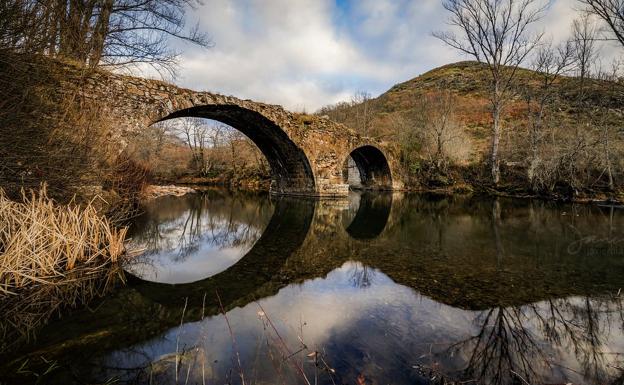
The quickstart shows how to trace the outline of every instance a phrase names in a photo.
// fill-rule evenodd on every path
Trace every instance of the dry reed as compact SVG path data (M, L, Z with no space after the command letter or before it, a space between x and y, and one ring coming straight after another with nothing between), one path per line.
M85 274L95 274L110 263L116 263L125 253L124 242L127 228L117 229L90 204L80 206L73 204L57 205L48 197L44 187L39 193L23 194L23 202L12 202L0 189L0 300L8 296L17 295L21 290L40 285L57 285L65 279L75 276L76 269Z

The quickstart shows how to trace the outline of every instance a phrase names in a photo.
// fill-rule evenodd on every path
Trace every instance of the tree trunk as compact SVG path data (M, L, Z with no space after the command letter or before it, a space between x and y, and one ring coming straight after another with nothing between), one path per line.
M440 170L443 151L442 144L442 133L443 132L439 131L436 136L436 147L437 145L436 152L436 166L438 170Z
M236 151L234 143L233 139L232 141L231 139L230 144L231 158L233 174L233 177L237 177L237 173L236 156Z
M608 182L609 189L612 191L614 190L614 183L610 158L610 147L608 133L608 126L605 125L603 130L604 134L604 149Z
M539 144L542 128L545 101L541 99L538 112L536 117L532 118L532 123L531 138L530 142L531 146L531 158L527 174L530 184L534 188L534 184L535 170L537 169L539 161ZM530 115L533 116L532 112Z
M500 132L500 118L501 110L500 101L498 100L498 96L495 97L497 98L493 103L493 130L492 134L491 157L491 166L492 180L494 185L497 186L500 180L499 154Z
M90 49L89 66L94 67L98 65L101 59L104 49L105 40L109 32L110 17L113 5L113 0L102 0L102 6L99 17L96 24L90 44Z

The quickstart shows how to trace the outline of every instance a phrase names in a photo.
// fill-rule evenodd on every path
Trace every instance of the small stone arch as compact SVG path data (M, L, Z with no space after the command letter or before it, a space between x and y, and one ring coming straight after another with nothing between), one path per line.
M226 104L222 105L212 105L196 106L175 111L157 121L162 121L177 118L190 117L212 119L228 125L240 131L252 140L264 155L269 163L272 175L271 192L275 194L294 195L314 195L316 191L314 174L309 161L303 150L293 142L285 131L275 123L260 113L237 105Z
M393 190L393 185L392 176L388 160L382 151L378 148L372 145L363 145L351 151L343 163L343 182L349 184L351 188L367 190Z

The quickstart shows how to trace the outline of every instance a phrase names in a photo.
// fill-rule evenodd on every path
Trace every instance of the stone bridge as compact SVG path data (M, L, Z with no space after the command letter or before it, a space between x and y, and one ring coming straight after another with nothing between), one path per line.
M213 119L234 127L252 140L264 154L272 170L271 192L276 194L316 196L343 196L347 194L349 187L346 167L349 156L353 159L359 171L362 187L366 189L395 190L403 187L399 171L397 157L389 144L357 135L352 129L325 118L311 115L292 113L277 105L272 105L206 92L196 92L159 81L131 77L99 71L79 78L81 92L85 98L93 100L107 118L112 120L125 140L132 140L132 135L157 122L173 118L194 117Z

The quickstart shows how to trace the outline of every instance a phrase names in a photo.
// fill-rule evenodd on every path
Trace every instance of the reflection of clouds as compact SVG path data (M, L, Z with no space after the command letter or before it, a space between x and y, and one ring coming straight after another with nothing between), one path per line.
M221 199L213 201L210 197L199 194L171 200L154 202L152 209L158 214L159 205L169 205L170 212L163 219L157 215L149 217L147 222L139 225L132 238L132 247L145 250L144 254L132 262L126 269L143 279L165 283L188 283L209 277L223 271L237 262L249 251L260 237L269 217L261 210L246 213L246 207L236 204L233 197L228 196L225 202Z
M322 351L346 382L361 373L376 382L409 383L414 380L415 367L436 367L448 376L477 378L483 384L505 384L514 381L513 371L532 383L557 382L592 383L599 379L602 383L618 372L613 368L620 365L624 344L621 303L619 299L590 299L579 297L541 302L518 307L496 308L480 311L468 311L441 304L393 281L380 271L368 268L374 275L366 290L353 283L353 275L365 267L361 263L348 262L326 276L285 287L274 296L259 301L291 351L301 348L300 336L309 349L298 355L299 360L309 351ZM223 381L229 370L238 370L232 360L232 343L224 316L216 316L171 329L156 339L109 356L106 367L146 367L150 362L161 361L176 350L176 342L194 380L201 382L200 364L209 365L212 380ZM237 340L238 350L247 376L272 383L278 380L270 358L275 352L276 339L269 327L259 319L257 304L251 303L243 307L230 310L227 315ZM163 375L170 380L174 372L170 370ZM298 383L296 376L285 383ZM308 361L306 370L314 369Z
M183 283L192 282L215 275L225 270L237 262L252 248L253 244L248 244L243 247L227 248L216 247L207 243L203 243L197 249L184 260L172 263L171 259L172 255L166 252L159 252L128 266L127 270L145 280L164 283Z
M358 339L350 343L358 350L384 351L408 335L414 341L423 336L422 345L435 341L425 339L433 337L431 320L442 322L447 325L446 334L458 336L471 325L471 318L454 309L440 305L433 301L420 296L410 289L396 284L378 270L366 291L355 285L352 280L353 272L363 270L363 265L353 262L347 262L341 267L333 271L325 277L308 281L300 285L291 285L281 290L277 295L261 300L261 304L293 352L298 346L298 338L303 323L303 339L310 349L320 351L342 335L357 329ZM199 343L212 361L218 360L216 372L224 375L231 366L230 355L232 351L232 345L223 316L214 316L199 322L186 324L181 328L173 328L164 335L128 351L116 353L110 357L109 366L144 366L148 362L175 350L175 339L179 332L182 345L189 347ZM242 359L248 363L253 361L256 350L264 345L258 343L266 332L258 318L258 307L254 302L243 307L231 310L227 315L234 331ZM265 361L259 375L271 381L271 365ZM368 330L358 330L358 324L365 324ZM377 336L388 339L381 345Z

